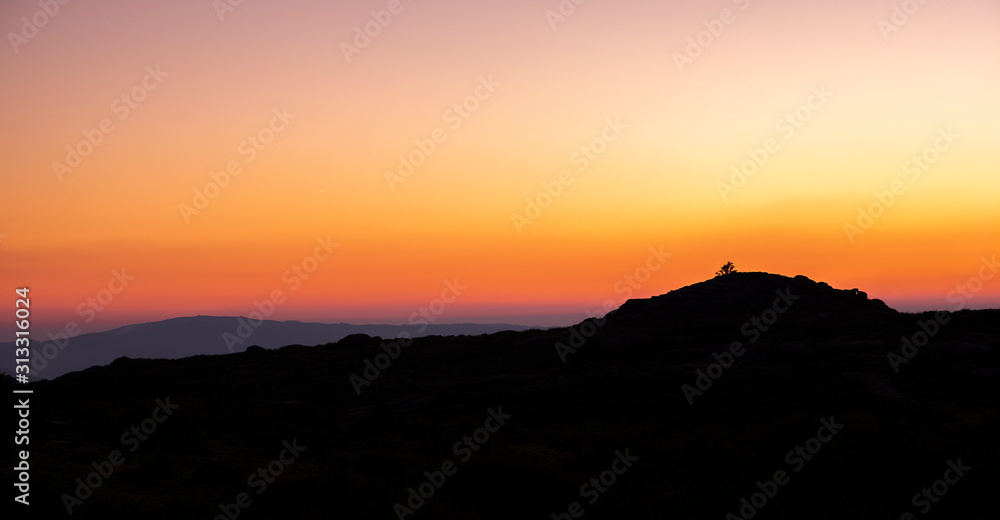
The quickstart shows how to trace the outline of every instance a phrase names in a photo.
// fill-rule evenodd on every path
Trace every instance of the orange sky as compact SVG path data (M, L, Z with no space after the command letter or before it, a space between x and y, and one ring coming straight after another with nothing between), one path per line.
M707 278L728 259L740 269L804 275L844 288L858 287L900 309L954 308L947 295L972 279L998 250L1000 40L1000 5L987 0L925 3L903 20L902 2L684 1L587 2L556 17L561 2L359 1L248 2L220 12L211 1L131 4L98 0L64 5L51 17L32 1L0 6L7 46L0 50L4 126L0 229L0 277L5 287L31 286L36 321L45 331L76 320L88 331L136 321L194 314L245 315L276 290L286 296L271 318L398 323L439 296L449 279L468 286L438 319L552 324L572 323L607 300L624 301L623 281L646 264L654 247L672 255L630 294L647 297ZM999 280L984 280L963 306L1000 306ZM87 298L107 297L115 268L135 277L98 312ZM314 264L318 238L340 244ZM756 171L748 179L731 178L740 165ZM304 263L316 269L306 278L292 270ZM400 170L400 156L421 164ZM879 215L859 222L859 208ZM546 205L535 215L526 198ZM199 201L195 189L213 196Z

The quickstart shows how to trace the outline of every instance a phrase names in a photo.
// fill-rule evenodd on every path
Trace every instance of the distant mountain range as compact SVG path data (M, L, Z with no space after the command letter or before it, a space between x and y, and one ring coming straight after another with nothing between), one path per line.
M450 336L477 335L509 330L516 331L527 330L533 327L507 324L485 324L469 323L447 324L389 325L380 324L360 325L341 323L328 324L293 321L251 321L244 317L224 317L198 316L177 318L154 322L130 325L103 332L82 334L71 338L61 345L55 342L33 339L31 380L52 379L64 374L94 366L107 364L119 357L140 358L173 359L199 355L216 355L240 352L253 345L269 349L294 344L310 346L335 342L354 333L394 339L402 333L414 338L433 335ZM0 368L5 373L14 374L14 356L6 356ZM0 343L3 352L13 352L14 342Z

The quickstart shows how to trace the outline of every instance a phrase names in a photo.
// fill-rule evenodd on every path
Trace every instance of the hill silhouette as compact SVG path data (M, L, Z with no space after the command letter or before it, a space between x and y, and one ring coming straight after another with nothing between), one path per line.
M904 314L856 290L839 290L806 278L735 272L651 298L631 300L604 318L587 319L572 327L466 336L427 336L405 345L358 333L333 343L170 360L117 359L113 363L30 385L44 409L33 424L33 501L53 517L67 514L61 498L122 443L121 434L148 416L157 399L169 398L178 408L74 510L74 518L212 518L222 514L248 486L248 475L269 464L293 440L307 448L240 512L248 518L574 518L581 511L589 518L740 518L745 498L760 518L898 518L905 513L922 514L913 497L936 482L956 459L973 468L933 504L931 517L984 518L991 515L1000 459L1000 311ZM928 341L911 352L904 347L922 332ZM431 486L431 498L411 498L424 483ZM913 353L893 364L889 353ZM784 471L788 483L778 484L776 471Z
M196 316L123 326L109 331L83 334L58 341L37 342L32 367L33 378L53 379L64 374L97 365L105 365L120 357L174 359L198 355L216 355L243 351L250 346L275 348L290 344L316 345L338 340L352 334L366 334L392 338L404 333L411 336L480 334L508 330L525 330L530 327L507 324L477 324L473 323L408 325L325 323L265 320L253 321L245 317ZM11 357L3 362L7 373L14 373L15 360ZM14 349L14 342L0 343L0 348ZM43 347L47 343L54 346Z

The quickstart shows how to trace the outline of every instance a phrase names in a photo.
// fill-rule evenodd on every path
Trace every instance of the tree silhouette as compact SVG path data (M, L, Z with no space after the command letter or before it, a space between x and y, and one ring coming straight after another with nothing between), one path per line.
M730 261L725 264L716 272L716 276L720 276L730 274L737 272L733 262Z

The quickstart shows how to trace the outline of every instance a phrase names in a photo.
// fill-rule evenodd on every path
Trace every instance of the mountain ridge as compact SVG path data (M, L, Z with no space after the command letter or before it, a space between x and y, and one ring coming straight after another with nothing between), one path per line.
M242 351L253 345L276 348L290 344L316 345L338 340L348 335L360 333L393 337L404 333L417 337L433 334L478 334L507 330L527 330L534 327L502 323L494 324L463 323L398 325L384 324L363 324L304 322L295 320L278 321L274 320L253 321L249 318L240 316L194 316L170 318L158 321L126 325L105 331L81 334L61 341L33 341L32 358L32 379L42 376L49 379L97 365L105 365L120 357L170 359L198 355L224 354ZM2 367L9 373L14 373L14 360L5 360ZM0 343L0 348L13 348L13 342Z
M491 334L495 332L540 329L572 329L586 323L589 318L568 327L539 327L501 323L481 324L477 323L419 324L410 325L327 323L292 320L261 320L257 326L248 317L197 315L126 325L105 331L82 334L69 339L70 349L63 348L49 360L52 349L42 353L39 348L51 342L35 342L32 365L34 373L50 379L71 372L109 363L120 357L162 359L176 359L190 356L235 353L255 345L270 349L291 345L319 345L332 343L351 335L361 334L381 338L394 338L405 332L412 337ZM764 272L735 272L698 282L646 298L631 298L599 320L612 325L601 329L618 329L622 338L634 340L642 335L657 334L670 327L716 329L719 316L729 314L750 316L765 309L775 293L785 288L799 301L793 303L795 314L802 315L801 308L807 306L815 321L855 320L855 324L870 325L879 321L899 322L902 316L921 315L925 313L902 313L856 289L837 289L802 275L792 277ZM121 342L139 343L142 339L144 347L136 349ZM4 369L13 374L14 363L9 361ZM817 322L802 327L822 327ZM13 348L13 341L0 346Z
M470 434L493 409L511 416L429 500L428 518L550 518L579 497L580 485L596 475L618 449L640 458L588 514L586 518L638 518L665 511L691 519L723 518L763 479L769 479L789 451L809 439L823 420L845 426L820 452L767 509L768 518L897 518L912 494L940 477L939 466L960 456L975 469L934 511L946 518L988 518L977 513L992 510L995 483L1000 477L1000 310L945 312L949 321L926 333L938 313L906 314L888 310L853 291L827 288L810 279L728 275L690 290L630 303L602 318L590 318L570 327L499 332L476 336L427 336L400 342L357 333L333 343L164 360L117 358L114 362L27 385L45 407L32 421L32 498L51 518L66 513L61 497L95 469L91 462L122 446L117 435L145 417L153 403L168 397L179 408L74 514L79 518L211 518L245 488L247 475L273 458L283 441L296 440L309 449L253 504L255 518L387 518L449 453L447 449ZM921 332L931 337L909 355L904 344ZM908 356L900 367L889 363L892 352ZM720 306L707 304L727 294L734 296ZM560 345L572 345L573 354L560 357Z

